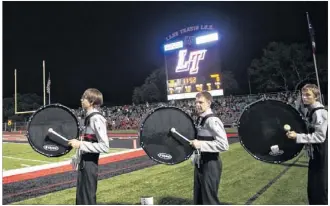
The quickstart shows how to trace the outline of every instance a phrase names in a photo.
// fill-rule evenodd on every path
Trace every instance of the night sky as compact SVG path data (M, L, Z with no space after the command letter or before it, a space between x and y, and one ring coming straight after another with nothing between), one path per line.
M91 87L97 88L103 93L105 102L109 105L131 104L132 94L134 87L142 85L145 79L154 69L163 68L164 58L162 48L166 36L175 31L186 27L198 24L214 24L222 37L220 44L221 56L223 63L223 69L233 71L243 94L248 92L248 87L246 71L253 59L261 56L263 48L271 41L279 41L287 43L300 42L310 44L305 12L308 11L316 34L317 53L322 54L327 54L328 42L328 2L3 2L3 97L11 97L14 93L14 69L18 68L18 93L36 93L42 97L42 60L46 60L46 81L51 72L51 100L76 109L80 104L80 98L84 90Z

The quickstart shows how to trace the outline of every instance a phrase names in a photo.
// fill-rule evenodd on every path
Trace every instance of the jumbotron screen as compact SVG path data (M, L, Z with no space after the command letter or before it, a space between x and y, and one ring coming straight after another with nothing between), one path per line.
M212 96L219 96L223 95L223 89L221 89L220 61L219 52L219 38L218 33L213 30L198 36L188 36L176 39L164 45L167 80L167 94L168 100L186 99L195 98L196 94L201 91L209 91Z

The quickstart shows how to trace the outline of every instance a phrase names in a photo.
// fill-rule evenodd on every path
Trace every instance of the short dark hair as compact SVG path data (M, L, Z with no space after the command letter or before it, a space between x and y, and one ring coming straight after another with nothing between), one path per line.
M199 92L196 96L196 98L203 97L209 101L212 102L213 101L213 97L212 96L209 92L205 91L201 91L203 92Z

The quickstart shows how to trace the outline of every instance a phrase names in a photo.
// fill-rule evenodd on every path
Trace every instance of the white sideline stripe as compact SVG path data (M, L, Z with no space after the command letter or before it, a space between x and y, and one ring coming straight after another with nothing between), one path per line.
M30 167L30 165L22 164L21 165L25 167Z
M67 160L67 161L58 162L49 164L39 165L26 168L22 168L4 171L3 172L3 177L6 177L14 175L22 174L26 173L33 172L46 169L54 168L63 166L68 165L70 164L71 160ZM105 154L100 156L100 159L103 158L117 155L134 152L137 151L142 150L142 148L137 148L139 149L132 149L125 151L118 152L109 154Z
M20 160L30 161L37 162L50 163L52 163L48 161L36 160L30 159L20 158L7 156L3 156L3 158L13 159Z
M19 144L23 145L26 144L30 144L27 142L19 141L17 142L3 142L1 143L12 144Z
M23 134L17 134L13 135L1 135L4 137L25 137L25 135Z

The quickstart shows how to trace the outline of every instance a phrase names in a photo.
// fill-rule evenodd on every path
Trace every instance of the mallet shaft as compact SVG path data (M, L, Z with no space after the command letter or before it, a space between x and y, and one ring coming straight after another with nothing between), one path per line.
M186 141L190 143L190 140L182 135L182 134L179 133L175 130L171 130L171 132L176 134Z
M59 137L65 141L69 141L69 140L56 132L55 132L51 127L48 131L53 134Z

